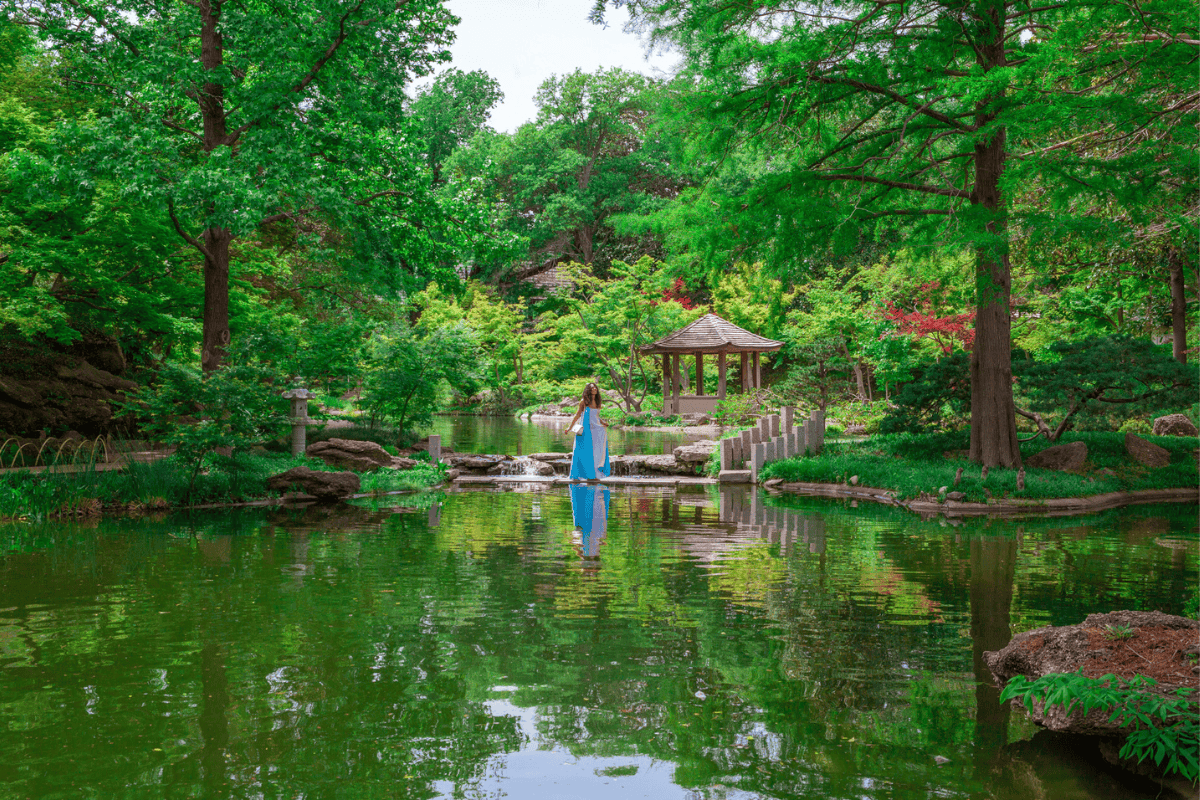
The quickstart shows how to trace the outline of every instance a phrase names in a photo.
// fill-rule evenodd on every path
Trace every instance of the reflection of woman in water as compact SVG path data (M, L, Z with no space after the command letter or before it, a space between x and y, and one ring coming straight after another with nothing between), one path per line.
M579 420L582 424L582 430L575 435L570 474L570 480L596 480L602 477L608 477L610 470L606 425L600 418L601 397L598 387L595 383L590 383L584 388L579 408L569 424L568 430Z
M579 532L581 555L587 558L597 557L599 548L606 535L609 498L609 489L604 486L589 486L576 484L569 487L575 528Z

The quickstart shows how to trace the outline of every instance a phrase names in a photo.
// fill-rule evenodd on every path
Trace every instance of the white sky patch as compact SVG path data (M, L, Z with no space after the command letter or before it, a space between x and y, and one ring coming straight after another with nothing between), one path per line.
M499 82L505 98L492 114L489 124L498 131L511 132L537 115L533 99L538 86L549 76L568 74L578 67L587 73L602 68L620 67L654 77L666 77L678 60L674 55L656 54L647 59L645 43L636 35L623 31L628 12L609 10L607 27L595 25L586 19L594 0L448 0L447 7L463 21L456 27L457 38L451 49L454 66L464 71L483 70Z

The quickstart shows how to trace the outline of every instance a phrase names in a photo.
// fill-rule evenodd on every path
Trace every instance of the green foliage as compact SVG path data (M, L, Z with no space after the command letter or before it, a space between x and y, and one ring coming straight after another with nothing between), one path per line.
M1190 687L1180 687L1166 694L1152 690L1158 683L1140 675L1126 681L1109 674L1097 679L1087 678L1080 672L1066 674L1051 673L1032 681L1022 675L1012 677L1001 692L1000 701L1018 700L1031 712L1036 702L1047 710L1055 706L1062 707L1067 715L1076 709L1085 715L1095 710L1112 713L1109 719L1127 730L1127 737L1118 755L1140 762L1149 760L1169 774L1176 773L1186 780L1195 781L1200 775L1200 719L1193 696L1196 690Z
M563 302L567 313L551 319L543 318L541 324L551 326L561 346L560 359L572 364L577 373L592 376L607 374L610 384L625 400L627 410L639 411L653 383L661 384L661 370L655 370L656 359L641 356L641 347L699 318L704 311L686 307L676 300L663 300L663 292L669 288L670 274L663 264L646 255L631 264L615 260L611 266L612 278L603 279L582 264L562 266L559 270L574 282L575 292Z
M1122 640L1132 638L1135 632L1132 626L1126 625L1109 625L1104 627L1103 632L1104 637L1109 640Z
M1154 345L1144 338L1115 334L1052 343L1042 359L1014 362L1022 394L1027 397L1040 433L1055 442L1073 423L1075 417L1088 411L1119 409L1122 414L1133 414L1151 407L1182 406L1195 397L1200 389L1196 367L1180 363L1171 357L1168 347ZM1042 418L1051 414L1062 415L1058 424L1052 431Z
M778 339L783 333L785 314L799 292L795 289L788 291L781 280L766 275L762 262L751 264L740 261L718 274L712 294L713 312L732 323L770 339Z
M658 137L647 135L653 103L653 84L646 76L616 68L589 73L577 71L545 80L537 90L538 118L509 136L484 130L453 155L445 165L451 188L459 191L476 207L494 209L494 230L488 234L500 238L517 237L525 242L524 253L509 249L510 262L484 256L473 260L474 275L495 279L514 272L524 276L542 271L556 263L575 261L593 266L603 276L613 260L633 261L645 254L658 252L652 242L635 233L623 235L614 230L613 221L617 214L630 214L655 205L673 186L674 171Z
M971 398L969 374L970 354L962 351L957 351L927 365L891 399L894 406L886 415L880 425L880 432L889 433L934 431L961 428L968 422Z
M1012 364L1017 382L1019 413L1035 421L1038 431L1050 441L1056 441L1080 419L1107 422L1106 415L1121 417L1145 413L1148 409L1183 406L1198 392L1197 368L1174 361L1166 347L1154 345L1146 339L1118 334L1056 342L1035 357L1019 353ZM882 432L921 431L959 427L967 422L970 407L969 354L960 351L926 366L892 398L896 408L890 411L881 428ZM1149 423L1142 418L1120 426L1121 431L1149 432ZM1045 420L1060 417L1054 430ZM1026 401L1030 410L1019 408Z
M361 476L361 492L376 494L424 489L444 483L446 476L446 467L441 464L435 466L425 461L407 470L381 469L366 473Z
M341 284L369 285L377 296L420 286L441 272L453 230L433 197L419 138L408 129L406 83L446 59L453 16L436 0L400 4L370 0L348 7L331 0L307 0L289 5L286 15L264 5L165 6L145 0L128 0L116 12L104 3L26 4L13 19L27 26L44 50L61 54L62 66L55 77L72 86L85 87L100 108L97 114L80 114L54 127L42 158L19 151L8 161L24 190L26 208L47 197L52 204L105 192L110 198L98 207L106 214L168 231L175 247L187 245L186 268L204 267L207 291L195 296L190 310L205 306L203 359L207 370L220 364L231 332L226 313L242 289L236 269L258 242L277 234L334 252ZM121 288L141 286L146 277L124 277ZM164 259L143 258L160 269ZM21 259L27 270L37 262Z
M399 428L380 424L376 426L354 425L343 427L326 427L311 429L307 432L306 440L310 444L335 438L359 441L372 441L384 447L407 446L414 439L414 435Z
M762 412L762 405L755 392L746 392L748 393L727 395L726 399L718 402L715 407L713 417L718 424L725 426L747 425L754 421Z
M415 118L417 131L424 141L429 168L435 184L443 182L442 167L447 158L483 128L493 109L503 98L499 83L484 72L478 70L467 72L452 67L438 75L429 87L418 90L411 106L411 114Z
M389 326L377 329L370 344L370 359L365 367L363 405L374 417L389 421L402 430L411 430L429 423L437 406L437 390L444 383L463 394L471 395L478 384L478 346L470 329L460 324L432 329L423 337L401 318Z
M417 329L420 334L427 336L437 329L458 325L469 331L479 349L478 378L487 388L485 404L495 409L506 410L521 402L527 391L523 386L527 379L526 358L540 343L538 335L525 332L527 307L521 302L510 303L501 299L493 288L471 280L458 295L450 295L434 283L413 298L413 304L421 311Z
M276 373L266 367L248 363L234 365L207 375L195 368L179 363L167 362L161 366L153 382L133 394L125 406L128 412L137 416L143 430L156 440L175 447L175 457L191 469L193 484L207 456L217 451L242 449L276 435L285 420L284 400L280 399Z

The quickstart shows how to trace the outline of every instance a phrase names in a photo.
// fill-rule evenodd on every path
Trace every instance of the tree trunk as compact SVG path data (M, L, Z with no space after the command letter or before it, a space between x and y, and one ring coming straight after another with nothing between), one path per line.
M1182 258L1177 249L1172 248L1169 255L1170 271L1171 314L1173 341L1173 357L1181 363L1187 363L1186 348L1186 312L1185 289Z
M1015 469L1021 465L1012 388L1011 349L1010 274L1006 203L1000 192L1000 181L1005 165L1006 130L1001 126L985 140L978 140L974 148L974 186L970 200L976 212L984 211L986 236L975 247L976 335L971 357L971 426L970 459L985 466L1002 466ZM1005 66L1003 3L994 3L989 10L990 22L988 40L980 45L978 60L985 70ZM994 112L988 110L994 97L980 101L975 122L982 129L994 122Z
M204 231L204 297L201 366L204 373L211 373L223 365L231 337L229 327L229 279L231 230L211 226ZM228 141L222 84L206 80L197 96L203 124L203 149L209 154L219 147L228 146ZM201 27L200 35L201 61L206 74L223 68L223 47L222 36L218 28L220 5L209 0L200 0L199 6Z
M232 236L228 229L210 228L204 232L204 241L207 252L204 258L204 277L203 344L201 359L202 371L210 373L223 366L231 336L229 326L229 272L230 262L229 249Z

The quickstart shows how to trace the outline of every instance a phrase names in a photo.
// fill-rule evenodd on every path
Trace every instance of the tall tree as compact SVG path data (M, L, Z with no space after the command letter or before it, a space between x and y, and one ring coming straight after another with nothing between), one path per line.
M650 125L656 84L642 75L617 68L587 74L579 70L544 80L537 92L538 120L525 124L512 136L483 133L451 159L452 168L467 180L482 176L491 204L507 208L508 229L528 238L528 257L516 265L507 264L506 280L521 281L568 261L594 265L604 274L613 260L635 261L655 246L640 235L622 237L612 229L615 215L639 211L676 192L675 173Z
M138 0L50 2L18 1L15 21L31 27L69 66L68 79L108 99L112 109L93 122L65 126L58 131L72 155L68 177L86 184L100 170L117 180L125 195L154 203L168 216L175 231L203 260L204 281L202 366L206 373L221 367L230 341L229 306L231 246L272 223L287 224L318 213L335 223L355 218L368 205L386 202L388 219L408 220L427 212L417 154L395 128L403 115L404 85L449 57L444 49L456 19L436 0L298 0L285 6L217 0Z
M737 196L701 192L696 198L720 205L727 225L755 231L774 248L781 236L805 243L838 235L857 236L861 227L901 226L937 241L972 247L975 257L976 340L972 356L971 459L986 465L1019 466L1011 371L1010 246L1013 235L1052 236L1087 226L1113 237L1100 217L1083 218L1075 210L1085 200L1099 197L1136 227L1170 180L1196 187L1194 148L1195 99L1176 102L1178 85L1193 85L1199 42L1193 4L1170 0L1145 7L1137 1L1077 0L1041 5L1022 0L913 0L844 0L812 6L761 0L597 0L595 14L602 17L605 5L628 6L634 21L683 51L697 89L685 96L684 111L708 126L711 163L734 151L757 149L762 173ZM1014 216L1013 199L1022 192L1040 195L1037 211Z
M469 140L484 127L495 105L503 99L499 83L483 71L464 72L458 69L449 69L436 77L431 85L418 91L411 107L411 114L415 118L417 129L424 140L427 157L434 184L443 183L442 165L453 152Z

